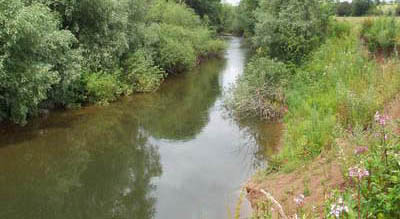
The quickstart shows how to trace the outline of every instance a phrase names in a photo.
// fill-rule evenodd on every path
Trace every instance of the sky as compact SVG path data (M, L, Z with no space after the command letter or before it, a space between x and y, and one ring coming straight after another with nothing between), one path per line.
M240 1L241 0L222 0L222 2L227 3L233 4L234 5L238 5Z

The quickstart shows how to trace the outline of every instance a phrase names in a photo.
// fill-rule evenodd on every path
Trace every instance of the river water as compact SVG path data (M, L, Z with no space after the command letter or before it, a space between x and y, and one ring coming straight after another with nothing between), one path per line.
M9 127L0 129L0 219L109 219L113 218L146 219L199 219L206 218L215 219L228 218L235 209L241 187L256 169L263 163L266 156L274 151L279 139L280 129L279 125L249 121L239 122L233 119L223 106L224 95L230 86L243 71L246 60L246 49L242 47L241 38L230 38L228 42L229 46L223 59L211 59L192 71L178 76L171 76L156 93L134 95L105 107L93 106L77 110L53 112L46 118L35 119L26 127ZM244 216L247 207L245 201L241 208Z

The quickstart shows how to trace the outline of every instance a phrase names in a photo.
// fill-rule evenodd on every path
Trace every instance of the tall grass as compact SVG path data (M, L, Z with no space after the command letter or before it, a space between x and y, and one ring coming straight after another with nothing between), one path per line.
M400 90L400 75L397 69L398 65L396 58L381 66L377 65L376 61L368 56L356 34L352 33L341 37L331 38L311 56L308 62L298 71L286 92L287 98L288 112L284 118L287 128L284 138L284 147L282 152L277 156L278 160L284 161L286 170L290 170L296 167L299 162L310 160L333 145L337 128L350 129L358 125L365 127L370 125L372 116L384 103L395 95Z
M371 52L375 52L381 50L384 52L392 52L396 48L398 44L399 28L398 21L396 21L394 17L382 17L375 19L370 19L364 20L362 24L361 35L365 41L368 47Z

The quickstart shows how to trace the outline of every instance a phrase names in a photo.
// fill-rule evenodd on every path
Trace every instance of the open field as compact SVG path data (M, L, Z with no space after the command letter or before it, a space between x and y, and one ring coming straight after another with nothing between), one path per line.
M358 24L362 23L364 20L371 19L375 19L379 17L376 16L368 16L364 17L335 17L336 20L341 21L345 21ZM400 20L400 17L396 17L396 20Z

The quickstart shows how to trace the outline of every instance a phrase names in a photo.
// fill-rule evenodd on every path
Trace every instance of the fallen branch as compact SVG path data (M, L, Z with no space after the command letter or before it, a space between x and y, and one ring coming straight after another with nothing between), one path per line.
M267 199L271 201L278 209L280 216L284 219L288 219L288 218L284 212L282 206L278 203L280 202L276 201L272 195L264 190L264 189L259 190L265 195Z

